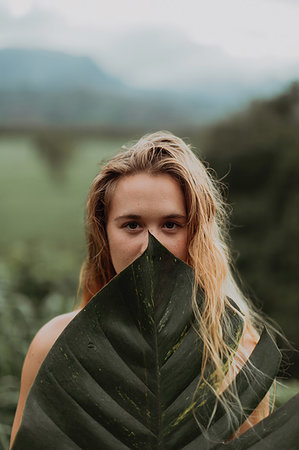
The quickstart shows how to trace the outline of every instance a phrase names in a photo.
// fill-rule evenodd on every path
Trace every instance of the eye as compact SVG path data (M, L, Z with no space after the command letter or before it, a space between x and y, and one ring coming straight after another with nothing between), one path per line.
M139 226L140 225L136 222L132 221L132 222L127 223L123 226L129 230L137 230Z
M174 222L169 221L165 223L164 226L166 228L170 230L175 229L178 225Z

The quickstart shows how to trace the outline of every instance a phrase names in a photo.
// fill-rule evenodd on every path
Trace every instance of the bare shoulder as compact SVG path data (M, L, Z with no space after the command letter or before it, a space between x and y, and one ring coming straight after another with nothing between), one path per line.
M31 387L42 363L51 348L59 336L74 317L78 314L79 310L75 310L75 311L57 316L44 325L37 333L31 343L24 361L22 372L21 381L20 394L15 417L12 429L11 440L11 445L13 441L20 424L23 411L28 394Z
M68 313L57 316L44 325L36 334L29 348L25 359L22 373L21 386L25 384L26 388L30 387L38 371L40 366L51 348L59 336L80 310L76 310Z
M24 368L27 359L33 360L37 364L43 360L59 336L63 331L66 327L77 314L80 311L78 310L70 312L55 317L43 326L37 333L32 341L25 359Z
M55 317L47 323L38 331L31 344L30 349L48 353L48 352L55 342L59 336L64 330L68 324L72 321L74 317L78 314L79 310L70 312Z

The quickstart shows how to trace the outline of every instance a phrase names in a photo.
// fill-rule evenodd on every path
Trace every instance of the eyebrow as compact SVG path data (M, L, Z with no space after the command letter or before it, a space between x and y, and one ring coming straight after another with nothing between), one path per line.
M131 219L135 220L139 220L143 217L140 215L132 214L129 214L125 215L119 216L114 219L114 221L122 220L127 219L125 220ZM177 214L169 214L167 215L162 217L163 220L172 219L181 219L186 220L186 216L185 215Z

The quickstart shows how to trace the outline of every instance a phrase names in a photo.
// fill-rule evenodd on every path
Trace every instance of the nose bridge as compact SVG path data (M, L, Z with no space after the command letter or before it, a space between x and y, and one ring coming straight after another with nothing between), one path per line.
M148 233L149 231L158 241L159 239L159 231L158 227L154 226L155 225L150 225L148 228ZM147 237L148 235L148 234L147 232Z
M145 233L143 233L143 237L141 245L140 253L143 253L146 249L148 245L148 241L149 233L147 232ZM148 231L150 231L149 229Z
M158 240L160 240L159 235L159 231L157 227L154 226L156 225L149 225L147 228L146 233L143 233L141 248L140 252L143 253L146 249L148 246L149 233L150 233Z

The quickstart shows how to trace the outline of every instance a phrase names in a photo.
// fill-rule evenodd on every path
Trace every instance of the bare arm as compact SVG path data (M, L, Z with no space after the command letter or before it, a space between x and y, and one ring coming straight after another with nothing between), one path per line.
M21 422L23 412L28 394L31 387L42 363L49 351L60 334L79 311L73 311L73 312L61 315L54 318L40 329L34 338L30 346L24 361L21 378L20 394L12 428L10 445L10 449Z

